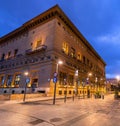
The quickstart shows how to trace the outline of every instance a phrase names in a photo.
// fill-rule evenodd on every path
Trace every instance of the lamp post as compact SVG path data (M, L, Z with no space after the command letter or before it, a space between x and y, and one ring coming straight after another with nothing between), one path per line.
M86 77L87 84L91 84L90 79L90 78L92 75L92 73L88 73L87 78Z
M92 76L92 73L90 73L89 72L88 77L90 81L90 77Z
M25 83L25 89L24 93L23 102L25 102L26 94L27 84L27 80L28 72L25 72L24 74L26 78Z
M64 89L65 87L64 96L64 103L66 103L67 95L67 85L66 78L64 78L64 86L65 84Z
M82 85L83 91L82 89L83 99L85 98L84 91L85 82L83 81L82 80Z
M60 64L63 64L63 60L62 62L61 60L57 62L56 67L56 73L55 71L53 80L54 84L54 92L53 101L53 105L55 105L56 95L56 86L58 73L58 68Z
M75 91L76 95L75 93L76 97L78 94L78 70L75 70L75 83L76 83L75 87L76 93Z
M90 78L92 75L91 71L88 75L88 80L90 83L89 88L87 92L89 93L87 95L89 99L90 97L91 84Z

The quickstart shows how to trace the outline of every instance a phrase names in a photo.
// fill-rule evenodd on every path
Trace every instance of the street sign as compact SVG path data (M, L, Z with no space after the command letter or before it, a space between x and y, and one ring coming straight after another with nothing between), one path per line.
M54 83L57 83L57 77L54 77L53 80Z
M30 82L30 78L26 78L26 83L28 84Z
M54 72L54 77L57 77L57 72Z

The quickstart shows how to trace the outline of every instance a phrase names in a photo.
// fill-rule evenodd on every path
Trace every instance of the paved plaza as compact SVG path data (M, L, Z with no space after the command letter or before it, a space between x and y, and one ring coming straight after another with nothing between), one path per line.
M44 98L34 99L34 101L32 100L28 100L24 103L21 101L0 101L0 126L120 126L120 100L114 100L114 96L110 94L111 95L106 95L104 99L97 99L91 98L87 99L80 99L76 97L73 102L72 98L67 99L66 103L64 103L64 99L62 99L56 100L56 104L55 105L51 104L54 102L48 98L47 97L45 101Z

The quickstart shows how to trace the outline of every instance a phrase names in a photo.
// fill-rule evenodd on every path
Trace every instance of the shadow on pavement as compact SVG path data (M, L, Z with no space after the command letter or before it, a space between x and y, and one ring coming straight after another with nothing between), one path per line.
M40 102L36 102L30 101L32 102L24 102L19 104L28 105L52 105L52 103Z
M53 105L52 101L47 100L45 101L27 101L19 104L26 105ZM56 103L55 105L60 105Z

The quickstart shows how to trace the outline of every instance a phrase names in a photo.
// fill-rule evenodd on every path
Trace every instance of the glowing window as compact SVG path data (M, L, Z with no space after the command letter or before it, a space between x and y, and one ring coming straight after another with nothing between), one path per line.
M71 48L71 56L74 57L75 57L75 50L72 46Z
M80 60L81 60L81 54L79 52L77 55L77 59Z
M17 74L15 77L14 84L16 87L19 87L21 76L21 74Z
M68 43L64 42L63 42L62 49L67 55L68 53L69 48Z
M67 83L67 74L62 72L60 72L59 75L59 84L62 85L66 85Z
M42 39L41 39L37 41L36 47L40 47L42 44Z

